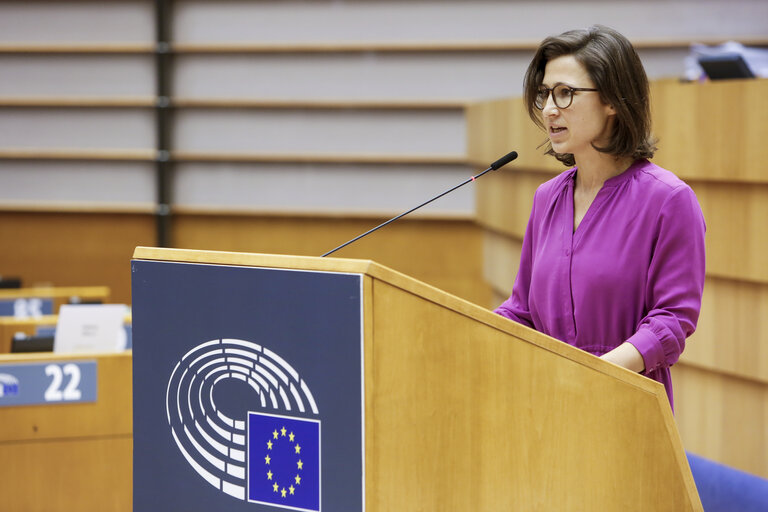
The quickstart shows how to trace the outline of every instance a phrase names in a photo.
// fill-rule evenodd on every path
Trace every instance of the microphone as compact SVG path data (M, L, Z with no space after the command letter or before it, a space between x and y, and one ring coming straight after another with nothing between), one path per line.
M518 157L516 150L511 152L500 158L494 162L486 169L482 172L469 178L463 182L415 207L383 223L331 250L321 255L321 257L325 257L368 235L381 228L401 218L447 194L469 183L474 181L478 178L491 171L496 170L504 166Z

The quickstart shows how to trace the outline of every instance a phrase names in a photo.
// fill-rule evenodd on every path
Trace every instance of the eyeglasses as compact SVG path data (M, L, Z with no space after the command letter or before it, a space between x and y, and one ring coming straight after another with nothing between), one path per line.
M543 110L549 97L550 93L552 93L555 105L559 108L564 109L569 107L572 103L575 91L586 91L597 92L599 89L591 88L575 88L563 84L559 84L552 88L548 88L544 86L539 86L534 100L534 104L537 109Z

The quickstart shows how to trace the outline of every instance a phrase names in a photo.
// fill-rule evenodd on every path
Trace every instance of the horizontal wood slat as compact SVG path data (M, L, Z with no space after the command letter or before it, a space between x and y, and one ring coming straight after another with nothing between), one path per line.
M345 110L462 110L469 104L469 100L457 99L375 99L339 99L248 98L169 98L166 104L160 106L160 99L152 96L122 97L78 96L33 96L31 97L0 97L0 108L58 108L80 107L85 108L142 108L162 106L170 108L250 109Z
M169 154L167 160L182 162L284 163L353 163L451 165L463 165L468 163L465 155L431 154L388 154L300 153L253 153L176 151ZM159 152L153 150L67 149L0 149L0 160L53 160L112 161L154 161L161 156Z
M396 52L400 53L449 52L532 52L540 45L540 39L521 39L517 40L445 40L401 41L393 40L371 41L320 41L298 42L238 42L234 43L194 42L176 43L160 51L181 54L210 54L329 53ZM62 43L0 43L0 54L150 54L157 51L156 46L150 43ZM761 34L698 38L694 40L687 38L636 38L631 41L637 50L675 49L688 48L694 43L713 45L735 40L749 46L768 46L768 38Z

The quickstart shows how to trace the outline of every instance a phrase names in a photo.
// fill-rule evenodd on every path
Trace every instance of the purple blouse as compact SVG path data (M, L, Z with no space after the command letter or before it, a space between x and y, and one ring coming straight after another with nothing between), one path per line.
M600 357L627 340L639 350L645 362L645 375L664 384L671 406L674 401L669 367L677 361L684 348L686 338L694 332L699 315L705 275L705 224L702 212L692 189L673 174L646 160L638 160L623 173L605 182L575 232L573 194L577 168L571 169L540 186L535 193L532 210L523 242L521 260L511 297L496 309L497 313Z

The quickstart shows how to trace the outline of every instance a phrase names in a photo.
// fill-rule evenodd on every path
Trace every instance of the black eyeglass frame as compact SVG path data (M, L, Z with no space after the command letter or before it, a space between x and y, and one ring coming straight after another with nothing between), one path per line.
M564 109L570 107L573 101L574 96L573 92L599 92L599 90L595 88L582 88L572 87L565 84L558 84L551 88L541 85L537 88L536 95L534 99L534 106L539 110L543 110L549 97L552 96L554 103L557 108ZM570 99L567 105L563 106L559 105L557 101L557 96L553 94L556 88L564 88L570 91ZM547 96L543 98L541 106L539 106L539 101L540 94L545 91L547 91Z

